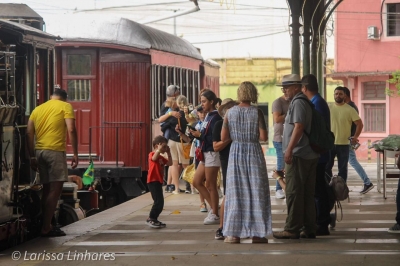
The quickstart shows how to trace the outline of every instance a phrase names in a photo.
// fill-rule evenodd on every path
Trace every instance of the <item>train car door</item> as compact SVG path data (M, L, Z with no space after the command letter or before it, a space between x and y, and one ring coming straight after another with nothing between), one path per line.
M145 167L147 164L147 155L149 151L150 131L149 132L150 116L150 68L149 57L142 55L112 53L108 54L106 52L101 56L102 104L101 117L103 130L101 135L102 151L105 161L117 161L121 162L126 166L140 166Z
M66 90L68 94L68 100L72 105L75 112L76 124L78 135L78 151L80 156L89 154L89 149L90 139L91 137L91 155L96 156L97 154L97 129L93 128L90 135L89 128L94 127L98 125L97 111L96 102L98 98L98 88L96 72L96 66L97 62L96 57L96 51L92 49L64 49L62 52L62 88ZM72 148L68 140L67 149L67 154L72 154Z

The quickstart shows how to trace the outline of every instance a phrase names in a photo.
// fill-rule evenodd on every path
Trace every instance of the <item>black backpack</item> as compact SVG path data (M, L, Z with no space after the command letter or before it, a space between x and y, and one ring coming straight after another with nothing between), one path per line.
M293 100L301 99L305 101L310 105L312 112L311 129L309 134L305 129L304 132L309 140L310 145L313 151L319 154L322 154L334 148L334 143L335 139L334 135L330 130L330 129L322 115L316 110L314 104L309 100L302 97L299 97Z

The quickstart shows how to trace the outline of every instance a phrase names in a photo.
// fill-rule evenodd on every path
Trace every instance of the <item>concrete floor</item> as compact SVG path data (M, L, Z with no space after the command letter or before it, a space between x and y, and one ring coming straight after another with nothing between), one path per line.
M388 198L384 200L382 194L377 192L376 187L365 196L358 193L362 187L361 180L350 166L348 182L350 190L350 202L343 201L343 220L337 224L331 235L311 240L277 240L269 236L269 244L250 244L250 239L242 239L241 244L227 244L220 240L214 240L215 229L219 226L202 224L206 214L199 212L199 195L182 194L178 195L166 194L165 207L159 219L168 225L163 229L151 229L145 223L152 203L151 196L147 194L63 228L68 236L48 239L38 238L17 247L0 252L0 265L157 265L328 265L400 265L400 234L388 234L387 229L395 223L394 219L396 210L395 201L395 190L397 186L397 178L388 183ZM274 180L270 179L273 222L274 231L283 229L286 216L286 201L274 198L275 191ZM376 186L376 164L363 164L372 181ZM11 258L20 254L18 261ZM268 165L268 169L273 169L274 165Z

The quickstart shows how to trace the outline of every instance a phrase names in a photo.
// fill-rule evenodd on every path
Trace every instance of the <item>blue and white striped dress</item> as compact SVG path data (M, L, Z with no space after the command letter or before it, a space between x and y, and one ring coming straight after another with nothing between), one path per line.
M248 237L265 237L272 234L271 205L269 185L266 164L264 156L259 140L258 110L255 106L247 107L243 107L235 106L230 109L227 115L230 135L232 142L230 150L227 174L224 218L223 231L223 236Z

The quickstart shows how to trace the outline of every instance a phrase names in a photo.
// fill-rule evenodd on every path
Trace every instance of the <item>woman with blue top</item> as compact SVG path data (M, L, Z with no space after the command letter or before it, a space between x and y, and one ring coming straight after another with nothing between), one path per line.
M218 211L219 197L217 189L217 178L219 169L221 165L219 157L219 153L214 151L212 134L215 123L221 120L223 120L216 109L216 104L221 100L210 90L201 93L201 105L204 112L207 112L207 116L202 124L200 131L196 130L190 130L191 134L196 138L200 140L201 150L203 155L197 168L196 171L193 182L194 187L198 190L209 204L211 209L208 215L204 220L204 224L219 224L219 216ZM204 178L206 182L204 185Z

